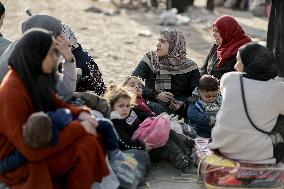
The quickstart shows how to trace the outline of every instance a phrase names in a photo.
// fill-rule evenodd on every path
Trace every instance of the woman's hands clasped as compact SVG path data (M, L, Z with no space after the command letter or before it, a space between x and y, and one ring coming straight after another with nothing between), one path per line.
M168 92L160 92L156 97L156 99L162 102L169 103L172 98L173 100L174 95L172 93Z
M168 104L169 104L169 108L174 111L176 111L182 108L184 104L182 101L179 101L174 99L174 95L172 93L168 92L161 92L157 95L156 99L162 102L164 102Z

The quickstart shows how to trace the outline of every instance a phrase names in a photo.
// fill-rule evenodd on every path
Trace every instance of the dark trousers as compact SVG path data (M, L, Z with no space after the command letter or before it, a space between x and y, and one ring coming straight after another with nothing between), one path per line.
M280 77L284 77L284 35L283 37L284 29L284 1L282 0L272 0L272 4L270 14L268 26L267 37L267 48L273 50L276 59L278 63L279 75Z
M99 132L98 133L102 134L103 143L104 143L106 149L111 151L119 148L118 145L118 135L110 120L103 118L99 119L97 119L98 123L98 127L95 129Z
M191 153L192 146L193 148L193 143L189 141L186 141L189 139L185 139L180 136L173 131L170 131L170 134L168 142L163 146L159 148L155 149L152 149L149 153L152 160L157 162L158 161L164 160L168 162L174 167L178 169L184 169L187 167L192 165Z

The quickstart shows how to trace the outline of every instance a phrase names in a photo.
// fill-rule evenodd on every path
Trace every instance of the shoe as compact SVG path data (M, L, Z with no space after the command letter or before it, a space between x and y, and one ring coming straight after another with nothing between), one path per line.
M196 167L189 165L191 166L185 167L182 171L182 175L193 175L197 174L198 170Z

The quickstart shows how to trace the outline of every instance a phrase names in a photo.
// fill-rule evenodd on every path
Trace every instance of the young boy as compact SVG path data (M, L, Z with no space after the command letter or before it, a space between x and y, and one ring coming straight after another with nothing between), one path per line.
M23 134L24 142L30 147L35 149L42 148L57 144L59 139L59 131L67 126L74 120L81 120L80 116L75 118L71 113L69 109L61 108L53 112L43 113L45 112L36 112L30 115L26 122L23 126ZM127 161L127 157L118 149L118 135L113 127L112 122L106 119L97 119L98 125L96 128L97 132L102 134L103 141L106 148L107 152L110 162L118 160L119 161ZM0 162L0 172L2 173L7 171L11 171L15 169L26 162L26 158L16 149L10 155ZM85 121L81 121L82 124Z
M214 76L208 75L203 75L199 80L198 87L193 91L187 111L187 115L194 128L197 130L198 135L202 137L211 138L211 130L215 123L216 117L217 112L220 110L222 97L219 93L219 85L218 81Z

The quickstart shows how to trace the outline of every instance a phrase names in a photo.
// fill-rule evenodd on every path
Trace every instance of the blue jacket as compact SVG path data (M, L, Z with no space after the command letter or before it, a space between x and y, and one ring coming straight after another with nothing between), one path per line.
M207 104L201 100L200 99L194 103L194 102L189 103L187 111L187 115L192 125L197 131L198 135L204 137L211 137L211 133L212 127L210 124L210 118L212 115L215 119L216 118L216 114L219 109L221 105L221 100L222 100L221 96L218 96L215 102L208 104Z

